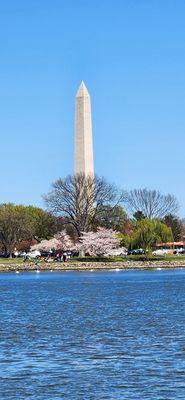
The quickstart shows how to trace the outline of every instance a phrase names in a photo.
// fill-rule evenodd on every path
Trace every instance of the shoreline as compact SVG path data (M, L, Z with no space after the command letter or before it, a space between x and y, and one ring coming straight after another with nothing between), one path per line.
M0 272L17 272L15 271L29 272L38 270L41 271L88 271L93 271L120 270L144 270L142 269L152 270L158 268L164 269L168 269L185 268L185 260L167 261L164 260L160 261L129 261L121 262L123 261L111 262L74 262L72 261L60 263L59 262L37 263L32 262L20 264L16 263L0 263Z

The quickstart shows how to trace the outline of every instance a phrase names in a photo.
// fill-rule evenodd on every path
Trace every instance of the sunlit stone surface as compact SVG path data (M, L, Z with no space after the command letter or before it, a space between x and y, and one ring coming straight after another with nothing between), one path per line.
M90 96L86 87L83 81L80 86L76 95L75 120L75 174L83 173L86 176L91 175L93 178L94 174L93 148L92 131L91 108L91 103Z

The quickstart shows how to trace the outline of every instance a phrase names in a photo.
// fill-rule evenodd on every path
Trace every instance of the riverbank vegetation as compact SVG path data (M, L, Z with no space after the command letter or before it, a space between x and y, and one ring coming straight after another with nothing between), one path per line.
M75 250L82 254L93 257L102 257L108 254L111 261L117 255L116 262L121 255L125 255L127 250L142 249L145 254L140 259L144 258L151 259L156 243L163 242L183 241L185 236L185 221L177 216L179 206L176 198L170 194L163 194L155 190L141 189L134 189L130 191L122 191L113 184L108 183L104 178L95 177L95 178L78 175L60 178L52 184L51 191L44 198L47 210L31 206L16 205L9 203L0 205L0 253L6 256L25 251L36 248L47 251L52 250L58 251ZM133 256L135 260L138 256Z

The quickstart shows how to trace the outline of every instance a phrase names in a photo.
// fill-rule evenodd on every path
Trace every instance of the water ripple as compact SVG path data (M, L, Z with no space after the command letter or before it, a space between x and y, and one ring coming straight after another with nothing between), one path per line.
M31 273L13 274L1 274L0 279L0 299L1 315L0 338L0 400L16 399L53 400L63 399L74 400L175 400L185 399L185 336L184 332L185 320L185 271L141 271L92 273L44 273L37 276Z

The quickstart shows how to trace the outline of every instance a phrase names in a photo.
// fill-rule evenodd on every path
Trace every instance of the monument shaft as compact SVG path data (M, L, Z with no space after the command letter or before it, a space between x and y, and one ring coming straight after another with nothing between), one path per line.
M91 103L90 96L83 82L82 82L80 86L76 95L75 116L75 174L83 174L86 176L90 176L94 177L94 172L93 149L92 129L91 110Z

